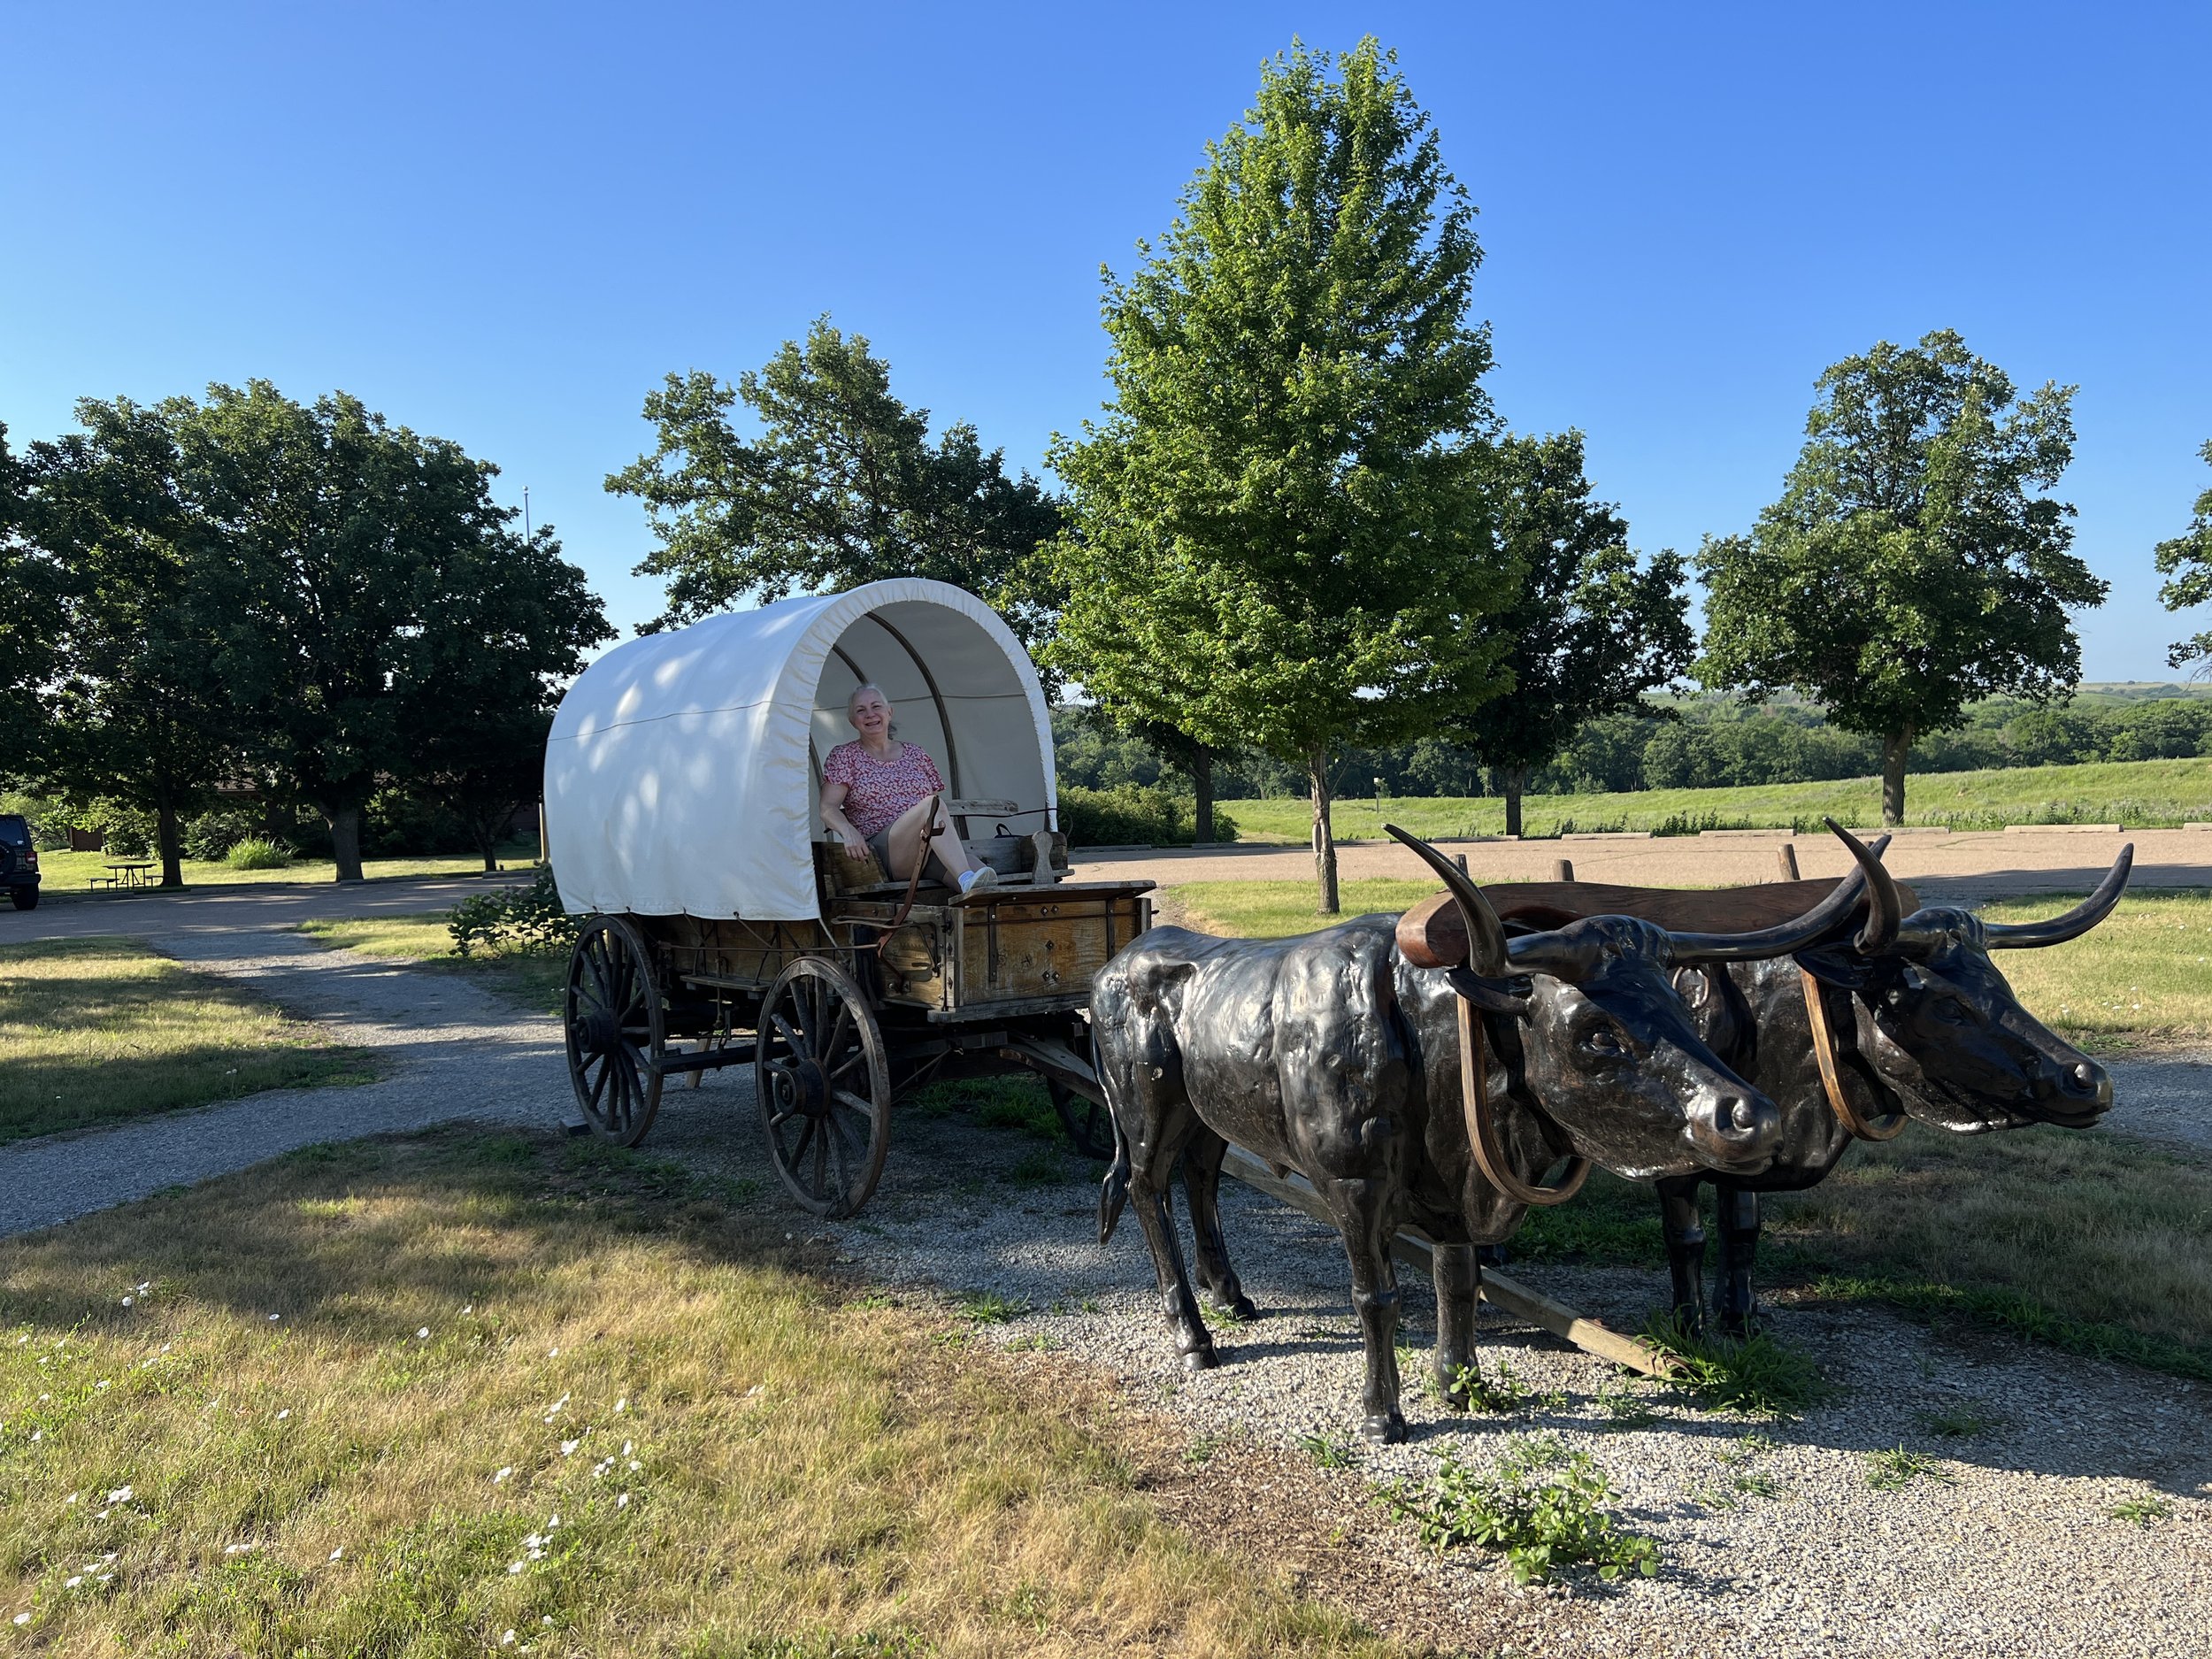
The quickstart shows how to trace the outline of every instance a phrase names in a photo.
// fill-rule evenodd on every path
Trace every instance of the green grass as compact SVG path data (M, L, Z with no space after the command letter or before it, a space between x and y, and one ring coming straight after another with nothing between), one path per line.
M2026 1007L2055 1028L2072 1033L2115 1038L2200 1039L2212 1035L2212 890L2129 895L2097 929L2062 947L1999 953L1994 959ZM2071 895L1991 904L1982 912L1990 921L2016 922L2051 917L2077 901Z
M240 869L223 862L186 858L180 870L186 887L272 883L335 882L335 864L329 860L297 860L276 868ZM42 897L88 894L88 878L105 878L115 873L105 866L121 856L113 853L47 851L40 853ZM482 860L474 854L364 860L364 873L368 879L431 876L465 876L482 873ZM534 838L527 843L515 843L500 849L500 862L508 869L534 861L536 856ZM158 882L160 872L157 859L145 875L150 882ZM108 897L104 887L95 896Z
M188 1655L580 1654L964 1655L1148 1651L1221 1656L1393 1652L1271 1571L1175 1532L1141 1488L1180 1448L1079 1373L1040 1381L1034 1358L929 1340L951 1322L930 1310L872 1306L788 1238L784 1216L736 1209L671 1167L578 1142L460 1131L320 1149L0 1246L0 1632L24 1651Z
M349 920L311 920L300 925L299 931L325 946L389 959L408 961L430 970L459 974L528 1006L556 1014L561 1010L568 964L567 954L488 954L480 949L465 958L456 954L444 913L434 912Z
M1907 780L1907 822L1988 830L2009 824L2116 822L2132 827L2170 826L2187 821L2212 821L2212 757L1916 774ZM1524 833L1550 835L1568 827L1586 832L1721 827L1816 828L1824 815L1860 827L1879 825L1880 780L1871 778L1814 783L1565 795L1530 795L1524 799ZM1503 833L1504 803L1498 797L1386 798L1383 802L1351 797L1336 802L1332 822L1340 839L1382 839L1385 820L1431 839ZM1240 841L1308 842L1311 807L1303 798L1224 801L1220 806L1237 821Z
M0 1142L198 1106L271 1088L366 1081L373 1074L366 1052L321 1041L313 1027L288 1020L272 1005L225 981L191 972L134 941L96 938L0 945Z
M1340 891L1340 916L1331 919L1316 913L1316 888L1310 880L1233 880L1187 883L1170 889L1189 927L1225 936L1268 938L1307 933L1371 911L1398 912L1441 890L1441 884L1432 879L1364 878L1342 881Z
M1767 1195L1757 1283L1769 1301L1879 1303L1931 1325L1998 1331L2082 1356L2127 1362L2188 1379L2212 1382L2212 1166L2102 1133L2036 1128L1979 1137L1950 1137L1916 1126L1894 1142L1856 1148L1829 1179L1805 1194ZM1664 1246L1651 1189L1595 1171L1573 1203L1532 1214L1509 1247L1514 1259L1640 1266L1652 1271L1655 1302L1666 1294Z

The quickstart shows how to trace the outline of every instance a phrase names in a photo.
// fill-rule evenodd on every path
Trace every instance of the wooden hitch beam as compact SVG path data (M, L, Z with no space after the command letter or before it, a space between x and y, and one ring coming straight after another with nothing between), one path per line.
M652 1064L652 1070L664 1077L688 1073L695 1074L735 1064L750 1064L754 1058L756 1043L749 1040L691 1053L667 1052Z
M1524 1319L1604 1360L1649 1377L1674 1376L1679 1369L1673 1360L1634 1338L1626 1336L1486 1266L1479 1273L1482 1298L1511 1315ZM1268 1165L1233 1145L1224 1160L1223 1171L1322 1222L1334 1225L1317 1193L1300 1177L1279 1178ZM1399 1262L1432 1278L1433 1241L1416 1232L1400 1232L1393 1240L1392 1255Z

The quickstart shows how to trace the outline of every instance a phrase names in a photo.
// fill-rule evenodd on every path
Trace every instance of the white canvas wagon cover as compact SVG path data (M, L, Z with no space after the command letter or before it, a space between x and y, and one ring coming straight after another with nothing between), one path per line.
M821 761L835 744L853 738L844 709L854 687L872 681L895 705L898 737L929 752L955 798L1013 802L1028 814L1007 826L1021 833L1057 822L1049 712L1030 657L995 611L965 590L925 579L893 579L830 595L797 598L632 640L592 663L562 699L549 733L543 785L549 856L561 898L568 910L770 920L816 919L820 908L810 843L822 834L818 803Z

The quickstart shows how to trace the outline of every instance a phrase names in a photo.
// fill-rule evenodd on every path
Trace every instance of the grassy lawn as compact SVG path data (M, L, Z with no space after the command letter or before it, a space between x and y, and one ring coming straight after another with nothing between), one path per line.
M335 882L335 866L331 861L302 859L274 870L239 870L221 862L186 858L182 864L182 878L187 887L272 883ZM119 856L109 853L41 852L42 895L50 898L67 894L86 895L88 878L111 876L106 864ZM364 860L364 872L368 879L428 876L462 876L482 873L482 860L473 854ZM500 863L508 869L536 859L534 841L501 849ZM157 883L160 874L157 863L147 876Z
M134 941L98 938L0 945L0 1142L231 1099L269 1088L369 1080L368 1056L361 1050L319 1042L316 1032L234 986L189 972Z
M466 958L456 955L445 913L434 912L356 920L311 920L298 930L326 946L349 949L370 956L411 961L430 969L461 973L531 1007L555 1013L560 1010L568 964L568 956L521 954L488 956L480 951Z
M2212 1166L2102 1134L2040 1127L1980 1137L1947 1136L1916 1126L1893 1143L1855 1148L1839 1171L1807 1194L1768 1195L1758 1283L1770 1301L1878 1302L1931 1321L2000 1329L2078 1353L2123 1359L2199 1380L2212 1380ZM1665 1260L1655 1198L1649 1188L1594 1172L1578 1197L1559 1209L1533 1213L1509 1249L1516 1258L1643 1265L1652 1270L1655 1306L1666 1296Z
M961 1338L958 1321L831 1279L777 1217L753 1214L644 1159L571 1142L458 1132L315 1150L0 1248L0 1631L58 1653L452 1655L505 1652L902 1659L909 1655L1146 1651L1227 1655L1389 1651L1289 1584L1171 1530L1135 1487L1140 1470L1164 1455L1106 1392Z
M1995 960L2026 1006L2047 1023L2084 1037L2195 1041L2212 1037L2212 892L2199 890L2126 896L2113 914L2087 935L2061 947L2001 953ZM2070 896L1991 904L1982 913L1992 921L2016 922L2051 917L2077 901Z
M1311 932L1333 923L1316 911L1316 886L1311 879L1291 880L1232 880L1182 884L1168 890L1180 908L1185 926L1217 935L1268 938ZM1375 911L1401 912L1441 889L1441 883L1431 879L1362 878L1340 882L1340 920Z
M2170 826L2187 821L2212 821L2212 757L1910 775L1907 787L1908 822L1989 830L2014 823L2117 823L2132 827ZM1530 795L1524 799L1524 833L1540 837L1568 828L1582 831L1654 830L1688 833L1700 828L1761 827L1814 829L1827 814L1849 826L1871 826L1880 823L1878 779L1812 783L1575 795ZM1500 797L1338 800L1333 818L1339 837L1381 839L1386 819L1429 838L1502 833L1504 806ZM1236 820L1240 841L1309 841L1311 807L1302 799L1224 801L1220 805Z

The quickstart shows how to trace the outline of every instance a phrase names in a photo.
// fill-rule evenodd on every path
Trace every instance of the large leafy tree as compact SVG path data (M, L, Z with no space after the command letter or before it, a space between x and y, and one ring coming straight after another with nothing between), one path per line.
M1525 571L1518 600L1485 625L1505 641L1503 664L1513 673L1513 689L1476 708L1471 718L1445 726L1493 770L1506 804L1506 833L1522 833L1522 797L1531 773L1557 757L1587 720L1641 707L1641 694L1666 683L1686 667L1694 653L1682 558L1664 550L1643 566L1626 545L1627 526L1611 505L1594 500L1585 473L1584 436L1571 431L1549 436L1507 437L1495 448L1493 501L1502 546Z
M1476 623L1512 596L1515 575L1491 534L1482 472L1493 414L1479 380L1491 362L1486 332L1466 317L1479 253L1470 204L1442 164L1436 134L1387 55L1371 39L1333 61L1300 45L1263 67L1256 105L1210 150L1169 228L1125 281L1107 275L1103 307L1114 400L1079 440L1056 439L1052 465L1073 488L1071 527L1056 551L1067 597L1051 659L1126 721L1157 721L1212 748L1256 746L1302 770L1310 782L1320 910L1339 908L1328 765L1340 747L1402 739L1496 690L1500 641Z
M59 619L53 563L29 534L32 482L30 467L10 449L4 423L0 423L0 594L5 600L0 606L0 731L9 732L7 764L14 773L23 773L44 735L47 712L41 694L53 672Z
M822 318L803 342L787 342L762 369L741 373L733 387L702 371L675 376L645 399L644 417L658 429L656 450L607 479L607 489L643 500L660 545L638 571L668 579L668 609L657 626L691 621L749 597L766 603L802 591L833 591L886 577L921 575L962 587L995 605L1026 643L1039 641L1057 604L1039 549L1058 529L1058 505L1028 474L1008 475L1002 450L985 450L973 426L957 422L932 442L928 410L910 409L891 392L888 366L860 335L847 336ZM760 429L757 439L741 436L732 420L741 403Z
M448 442L391 425L342 392L303 405L257 380L242 389L212 386L204 404L179 398L164 407L177 436L182 493L188 503L192 597L245 749L288 793L319 810L331 829L340 880L359 879L361 809L380 783L444 761L463 775L506 734L510 780L538 729L526 717L548 706L553 683L580 668L582 649L611 635L600 603L546 532L526 542L488 493L496 469Z
M1702 680L1757 695L1787 685L1827 705L1832 723L1882 740L1884 821L1902 822L1906 759L1915 737L1957 726L1969 703L2000 693L2040 701L2066 695L2079 678L2079 648L2068 610L2101 604L2107 588L2071 551L2073 507L2047 495L2071 458L2070 388L2052 384L2020 398L2008 377L1947 330L1931 333L1911 348L1883 342L1825 371L1807 426L1809 435L1778 501L1763 511L1751 534L1708 540L1696 562L1709 591Z
M230 707L195 613L189 559L193 513L180 492L175 437L164 411L119 399L79 403L81 431L31 446L26 457L34 488L27 518L45 561L42 585L52 599L54 650L51 668L35 699L42 740L34 745L29 772L42 787L74 798L117 801L152 815L164 887L181 886L181 818L206 802L215 785L238 768Z
M2155 550L2156 569L2169 580L2161 588L2161 598L2169 609L2177 611L2212 602L2212 489L2208 489L2197 497L2193 521L2185 534L2159 543ZM2175 644L2170 650L2169 664L2177 668L2196 662L2212 668L2212 627ZM2212 464L2212 442L2206 442L2199 452L2208 464Z

